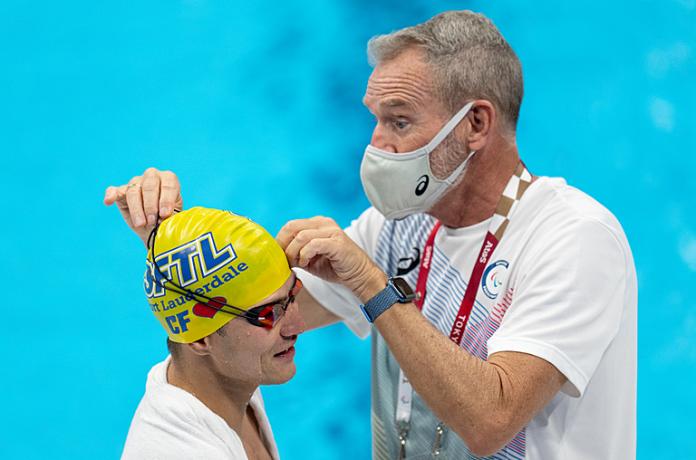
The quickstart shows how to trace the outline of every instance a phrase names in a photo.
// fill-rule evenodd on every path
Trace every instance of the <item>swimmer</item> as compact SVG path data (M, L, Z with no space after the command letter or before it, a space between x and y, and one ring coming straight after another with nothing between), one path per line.
M295 373L294 344L305 326L298 313L295 297L303 286L290 269L283 250L265 229L246 218L224 211L201 208L194 208L176 214L155 227L150 236L144 285L150 308L166 331L170 355L151 369L147 378L145 393L134 415L121 459L222 459L278 459L278 452L264 407L259 385L286 383Z

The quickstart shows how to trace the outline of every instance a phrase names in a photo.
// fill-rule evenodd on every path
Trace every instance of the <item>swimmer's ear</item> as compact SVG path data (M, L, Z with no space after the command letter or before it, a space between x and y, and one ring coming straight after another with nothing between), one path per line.
M186 344L193 353L200 356L205 356L210 354L210 337L205 337L194 342Z

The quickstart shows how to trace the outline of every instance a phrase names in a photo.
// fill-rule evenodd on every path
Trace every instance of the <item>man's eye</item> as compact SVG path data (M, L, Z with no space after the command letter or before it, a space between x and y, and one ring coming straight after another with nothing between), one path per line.
M394 127L398 130L402 130L407 128L409 126L409 122L403 119L395 119L393 122Z

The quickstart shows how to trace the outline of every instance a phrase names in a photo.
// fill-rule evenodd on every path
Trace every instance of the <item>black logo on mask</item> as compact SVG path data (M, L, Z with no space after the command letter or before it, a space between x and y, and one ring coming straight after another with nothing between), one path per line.
M420 251L418 247L413 247L412 257L404 257L399 259L397 263L397 276L402 276L410 272L419 265L420 259Z
M429 184L429 178L427 174L420 177L419 177L417 186L415 190L415 192L416 196L421 196L426 191Z

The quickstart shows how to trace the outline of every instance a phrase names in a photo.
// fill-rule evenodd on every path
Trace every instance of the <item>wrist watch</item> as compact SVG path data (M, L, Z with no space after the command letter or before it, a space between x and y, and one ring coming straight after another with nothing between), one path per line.
M406 281L400 277L393 277L388 279L387 286L381 291L365 303L360 305L360 307L369 322L372 323L377 319L377 317L396 303L408 303L415 299L416 295Z

